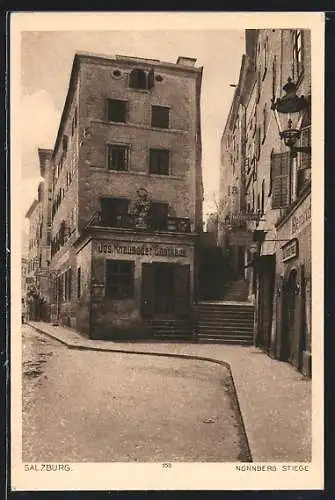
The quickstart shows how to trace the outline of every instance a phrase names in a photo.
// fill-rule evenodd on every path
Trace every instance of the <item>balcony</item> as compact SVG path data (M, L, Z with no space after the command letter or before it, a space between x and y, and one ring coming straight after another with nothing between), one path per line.
M161 218L147 217L143 218L132 214L125 214L114 216L106 215L99 211L92 216L87 225L87 228L91 227L116 228L147 232L158 231L180 233L191 233L191 227L190 220L186 218L171 217Z

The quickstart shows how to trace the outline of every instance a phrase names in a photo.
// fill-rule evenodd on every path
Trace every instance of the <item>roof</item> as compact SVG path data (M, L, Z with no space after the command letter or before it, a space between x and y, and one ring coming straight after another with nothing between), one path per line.
M26 216L24 217L29 219L36 208L39 204L39 201L36 199L35 198L25 215Z

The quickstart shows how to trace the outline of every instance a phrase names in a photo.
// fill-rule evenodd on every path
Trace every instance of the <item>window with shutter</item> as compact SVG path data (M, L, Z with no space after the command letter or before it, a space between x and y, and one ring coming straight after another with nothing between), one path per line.
M297 160L297 195L299 196L302 191L307 184L311 181L311 156L309 153L299 152ZM299 142L299 147L311 147L311 127L309 126L301 131L301 134Z
M292 36L293 50L293 65L292 69L293 75L293 79L297 82L299 81L303 73L303 30L293 30Z
M288 206L290 201L290 152L286 152L284 153L272 153L271 158L271 183L272 205L272 209L276 209L283 208Z

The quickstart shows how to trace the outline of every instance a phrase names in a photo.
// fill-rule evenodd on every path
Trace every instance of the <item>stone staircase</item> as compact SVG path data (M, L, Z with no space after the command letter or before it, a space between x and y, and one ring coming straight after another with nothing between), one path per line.
M176 319L154 319L149 321L149 325L153 333L153 337L151 337L151 340L170 341L176 342L177 341L195 341L194 331L190 320Z
M251 345L253 341L254 308L252 304L245 302L225 302L200 302L196 307L196 322L195 333L198 342L224 343L246 345Z
M249 286L247 280L246 282L243 278L238 280L230 281L224 291L223 295L222 300L227 301L243 302L247 302L248 296L248 290Z

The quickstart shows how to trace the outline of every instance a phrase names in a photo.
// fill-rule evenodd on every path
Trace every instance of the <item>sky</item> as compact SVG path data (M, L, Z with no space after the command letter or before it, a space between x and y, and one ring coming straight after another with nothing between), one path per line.
M117 54L157 59L175 63L179 55L197 58L196 66L204 66L201 99L202 141L203 151L202 156L204 191L205 189L204 216L215 209L219 177L220 151L220 140L235 89L229 85L237 83L245 42L243 30L209 30L137 31L130 31L26 31L22 33L21 50L22 59L21 68L22 159L22 184L21 191L23 226L27 231L27 223L23 217L37 193L37 187L40 180L37 148L53 148L68 87L73 58L76 51L86 51L110 55Z

